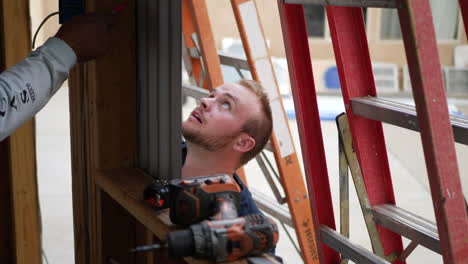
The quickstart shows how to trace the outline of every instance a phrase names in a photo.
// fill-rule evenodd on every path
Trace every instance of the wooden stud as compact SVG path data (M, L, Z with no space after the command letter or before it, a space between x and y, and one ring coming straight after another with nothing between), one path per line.
M133 167L136 154L136 120L135 116L136 108L136 77L134 21L134 1L129 1L125 10L119 15L118 23L113 31L113 44L107 55L96 60L85 64L76 66L70 76L70 95L72 150L72 181L74 213L76 263L102 263L105 256L118 253L107 247L104 253L102 245L117 244L121 247L133 247L132 241L119 237L117 239L107 236L110 225L103 225L108 219L119 218L124 224L116 228L135 232L135 223L130 221L130 217L125 218L125 214L117 213L123 209L112 210L112 202L106 201L101 205L99 189L95 186L95 174L97 168L122 167ZM110 12L115 5L114 1L102 1L88 0L86 3L87 11L95 11ZM110 213L102 215L101 210Z
M39 207L36 173L35 132L34 121L31 120L19 128L7 139L2 142L4 152L2 156L10 162L5 166L6 170L3 176L10 178L8 188L12 188L8 192L11 196L10 205L2 209L7 215L11 214L10 223L11 233L14 237L11 240L7 238L6 242L14 242L13 246L6 246L6 251L2 250L5 254L5 258L17 263L41 263L41 249ZM25 0L17 1L1 1L1 24L3 35L1 46L2 60L2 65L7 69L26 57L30 50L30 46L29 1ZM10 252L14 247L15 253L13 258ZM4 219L8 223L9 219Z
M0 142L0 168L2 168L0 172L0 258L7 263L14 263L14 240L13 236L14 230L13 219L11 209L12 199L10 185L11 187L10 179L11 171L10 173L9 154L9 140L4 140Z
M87 154L89 149L87 140L88 138L86 117L88 109L85 104L87 93L85 83L85 69L84 65L78 65L73 68L70 74L69 84L70 110L71 155L72 165L72 183L74 228L75 250L75 263L90 263L90 249L89 244L91 241L91 237L88 218L89 214L88 209L88 191L87 187L90 180L90 174L87 168Z

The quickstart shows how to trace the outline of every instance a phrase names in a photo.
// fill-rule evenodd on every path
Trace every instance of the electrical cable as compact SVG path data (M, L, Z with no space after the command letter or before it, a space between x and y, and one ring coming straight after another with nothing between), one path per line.
M35 43L37 35L41 28L45 23L47 20L53 16L60 14L60 12L58 11L56 12L54 12L45 17L39 26L34 35L32 43L32 49L36 48L35 47Z

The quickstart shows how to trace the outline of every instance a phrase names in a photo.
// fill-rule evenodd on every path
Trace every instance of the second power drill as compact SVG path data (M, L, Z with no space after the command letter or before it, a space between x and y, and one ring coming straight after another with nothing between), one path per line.
M158 181L146 187L144 191L144 200L151 204L157 210L166 208L170 208L170 218L173 223L185 226L205 220L219 220L237 217L240 205L240 193L241 189L232 177L226 174L218 174L216 175L182 179L175 179L169 182L163 181Z
M240 188L231 176L226 174L220 174L209 176L174 180L170 182L158 181L148 186L144 192L144 199L156 209L170 208L170 220L174 223L189 227L188 229L169 233L165 243L135 248L136 252L166 248L171 256L176 257L192 256L196 258L211 259L218 262L235 260L247 256L258 255L274 248L278 240L278 230L276 224L270 218L263 215L251 215L243 217L237 217L240 204Z
M206 220L198 224L192 224L189 229L171 232L167 235L167 241L162 243L147 246L137 247L131 251L138 252L161 249L167 249L171 257L183 257L190 256L201 259L211 259L217 262L232 261L248 256L259 255L273 248L276 244L278 240L278 230L276 225L270 218L263 215L248 215L248 216L231 219L211 221Z

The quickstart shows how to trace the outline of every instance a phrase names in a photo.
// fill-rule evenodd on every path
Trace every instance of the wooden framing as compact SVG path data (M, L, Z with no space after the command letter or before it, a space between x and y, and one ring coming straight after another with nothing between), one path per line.
M76 66L70 76L70 95L72 158L72 182L74 213L75 245L75 263L153 263L154 259L152 254L138 255L130 254L129 249L136 246L153 242L152 232L163 237L169 229L166 222L159 221L155 218L151 218L156 212L144 203L141 196L144 185L150 182L151 178L132 168L139 166L137 158L138 149L137 142L137 68L135 17L136 11L135 1L128 1L128 6L119 19L113 41L114 45L107 55L92 62ZM102 1L87 0L87 11L110 11L115 3L111 0ZM159 23L159 31L169 32L172 25L168 23ZM170 66L161 64L172 62L168 58L159 60L159 69ZM188 263L205 263L188 259ZM166 85L173 85L175 81L168 81ZM159 32L157 28L151 30Z
M76 66L70 76L71 145L72 149L72 183L74 214L75 244L75 263L106 263L111 259L120 263L133 263L135 258L126 252L137 242L135 236L138 224L133 218L114 201L107 196L102 194L95 181L97 171L101 169L134 167L137 148L136 141L136 73L134 1L129 1L127 9L119 18L119 22L114 32L112 48L106 56L89 63ZM115 5L114 1L98 1L90 0L86 1L87 11L96 11L109 12Z
M41 263L40 225L36 170L35 141L35 133L34 120L31 120L18 129L8 138L0 142L0 201L0 234L1 238L0 247L0 259L5 263ZM0 64L2 70L7 69L26 57L30 49L29 0L23 0L13 1L1 0L0 23L2 34L0 42Z
M0 166L1 170L0 177L0 209L0 258L4 260L9 263L13 263L14 259L14 251L13 225L13 221L11 213L11 197L10 180L11 176L9 165L9 143L5 140L0 143Z

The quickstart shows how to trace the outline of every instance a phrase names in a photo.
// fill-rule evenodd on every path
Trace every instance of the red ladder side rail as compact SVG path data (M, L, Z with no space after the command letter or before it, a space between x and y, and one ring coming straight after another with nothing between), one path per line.
M303 5L284 4L282 0L278 0L278 4L285 47L288 62L288 66L292 91L294 99L296 116L298 125L307 184L311 208L316 224L316 233L319 233L320 225L326 225L336 230L329 181L324 150L323 140L313 75ZM321 263L339 263L340 259L339 254L330 248L322 242L319 257L321 257Z
M464 26L465 30L467 36L468 34L468 0L459 0L459 4L463 19L464 23Z
M399 9L399 16L413 90L413 95L415 102L431 192L443 257L445 263L468 263L468 222L457 162L453 134L451 126L443 81L441 73L441 66L438 53L438 49L429 0L405 0L403 8Z
M371 205L388 204L395 204L395 201L382 126L380 122L353 115L351 107L350 98L356 97L375 96L376 92L368 46L362 9L355 7L337 7L331 6L326 8L340 80L344 102L356 152L360 165ZM403 249L401 237L394 233L380 226L377 226L385 255L393 253L401 253ZM398 261L394 263L404 263Z

